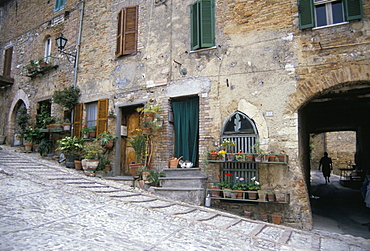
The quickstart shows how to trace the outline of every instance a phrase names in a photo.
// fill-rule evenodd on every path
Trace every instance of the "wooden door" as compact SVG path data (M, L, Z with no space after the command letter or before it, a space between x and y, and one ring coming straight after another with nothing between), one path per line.
M122 152L121 161L122 165L121 166L121 171L124 175L129 174L129 165L131 162L135 162L135 152L131 145L126 139L131 137L137 134L137 130L135 130L140 128L140 116L136 109L135 109L128 111L124 111L123 114L124 120L123 118L124 123L127 127L127 137L123 137L124 141L122 145L121 154Z

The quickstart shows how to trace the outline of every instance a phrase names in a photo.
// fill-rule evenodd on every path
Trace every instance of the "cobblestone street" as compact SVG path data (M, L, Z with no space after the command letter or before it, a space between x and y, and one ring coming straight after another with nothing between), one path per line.
M0 212L0 250L198 250L369 250L370 241L362 238L325 232L314 233L252 220L204 207L200 207L165 199L129 186L95 177L88 177L81 172L67 168L54 162L42 159L36 154L23 154L10 148L0 151L0 188L1 193Z

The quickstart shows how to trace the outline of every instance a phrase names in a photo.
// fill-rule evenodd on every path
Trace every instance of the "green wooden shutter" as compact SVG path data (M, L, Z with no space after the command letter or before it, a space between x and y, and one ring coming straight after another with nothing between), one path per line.
M360 19L363 17L363 13L362 0L346 0L345 2L344 0L345 8L346 19L347 21L351 20L355 20Z
M314 27L314 7L313 0L298 0L299 18L299 28L302 29L310 28Z
M134 6L132 7L127 7L125 13L124 24L123 22L124 28L124 45L123 54L126 54L124 55L135 53L137 50L137 46L138 26L138 6Z
M204 0L200 1L200 13L201 27L200 32L201 40L200 38L201 43L201 47L204 48L211 47L215 45L215 33L214 28L215 30L214 9L214 4L213 0Z
M190 15L191 23L191 50L195 50L199 48L200 48L200 41L199 20L200 22L199 15L199 2L195 2L194 4L191 4L191 17Z

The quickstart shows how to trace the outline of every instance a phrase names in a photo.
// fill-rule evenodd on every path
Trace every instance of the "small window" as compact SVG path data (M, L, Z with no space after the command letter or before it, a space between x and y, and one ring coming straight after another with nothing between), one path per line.
M215 36L214 5L214 0L200 0L191 5L191 17L190 15L191 23L191 50L195 50L199 49L212 47L215 46Z
M118 14L118 23L117 30L116 45L116 49L115 56L118 57L125 55L131 54L137 52L138 27L138 6L133 6L131 7L127 7L122 9Z
M353 20L361 19L363 17L362 0L298 0L299 12L299 23L300 29L303 29L317 27L322 27L334 24L337 24Z
M66 0L55 0L55 3L54 12L56 12L65 8Z
M44 46L44 61L48 62L50 61L51 49L51 38L49 37L45 39Z
M6 77L10 77L11 71L12 55L13 51L13 47L9 47L11 48L6 49L4 55L4 59L3 76Z

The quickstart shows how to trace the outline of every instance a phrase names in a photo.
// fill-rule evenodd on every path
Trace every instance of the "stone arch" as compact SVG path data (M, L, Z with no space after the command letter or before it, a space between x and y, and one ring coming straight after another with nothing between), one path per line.
M9 141L11 140L14 133L15 135L16 115L17 109L20 105L22 103L24 104L28 112L30 107L30 102L26 93L22 90L18 90L14 97L9 110L9 113L7 121L8 126L7 135L7 143L9 143L13 144L14 143Z
M289 113L297 112L297 111L315 97L320 95L327 90L334 88L341 84L345 83L366 81L370 81L370 73L368 70L370 66L368 62L352 65L345 65L340 68L334 69L324 69L318 74L312 76L299 83L296 89L296 92L291 95L288 102L287 107Z

